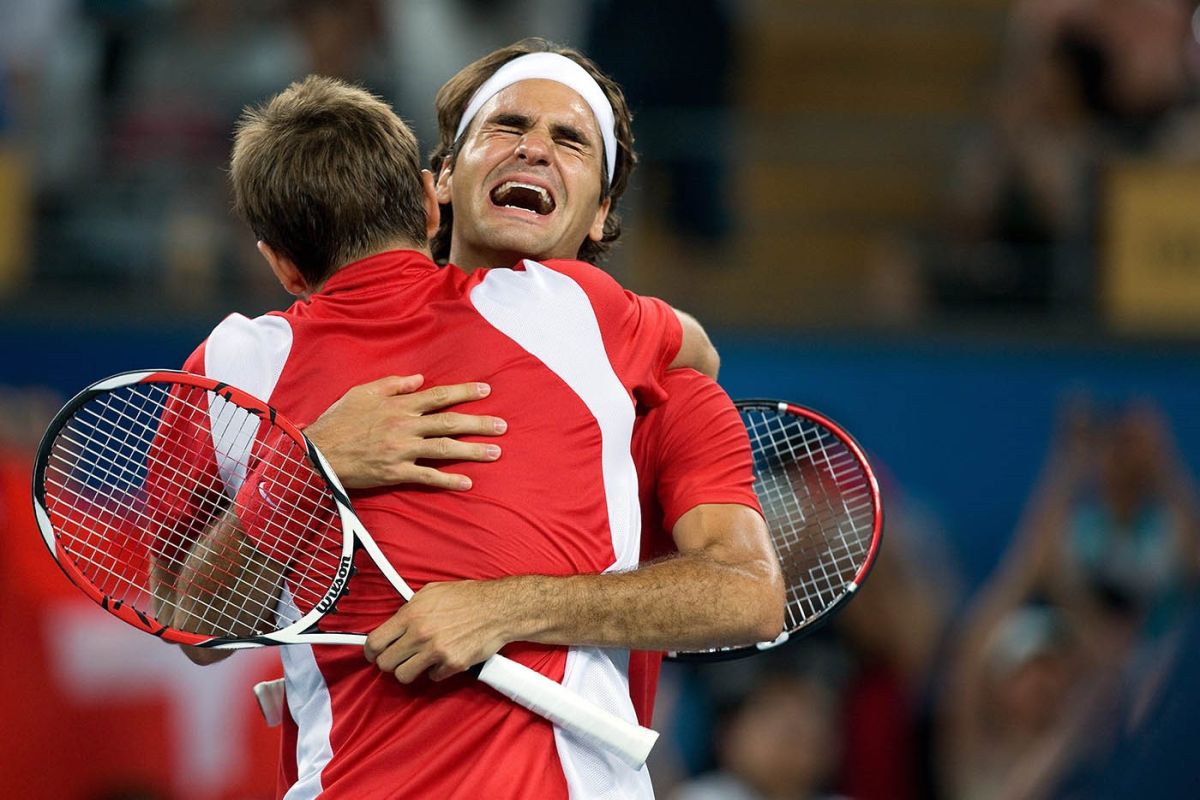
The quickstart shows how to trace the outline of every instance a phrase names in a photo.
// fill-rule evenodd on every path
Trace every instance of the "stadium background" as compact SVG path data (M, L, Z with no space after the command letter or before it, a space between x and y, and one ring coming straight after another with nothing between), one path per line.
M849 427L886 470L888 590L902 574L919 619L877 618L889 643L874 649L837 627L770 666L817 677L833 699L825 786L856 797L954 796L940 786L939 722L953 647L972 605L1013 549L1022 516L1068 408L1087 396L1105 424L1131 405L1155 406L1182 460L1169 465L1184 480L1200 465L1200 352L1200 107L1200 55L1191 3L1174 0L813 0L521 2L323 0L0 0L0 672L7 680L0 716L0 794L33 798L266 798L272 784L276 737L259 721L247 686L278 671L272 654L251 654L203 671L83 605L37 544L26 493L32 445L59 400L93 379L131 367L176 366L225 312L255 313L287 302L253 252L253 239L230 217L222 167L236 113L312 70L356 79L391 100L429 146L434 90L459 67L490 49L533 34L580 46L626 87L643 161L624 204L626 233L610 267L632 289L660 295L706 321L723 356L722 383L732 396L780 396L820 408ZM1161 681L1137 730L1097 729L1082 737L1072 786L1052 796L1139 796L1152 785L1171 797L1195 793L1200 773L1178 750L1197 735L1195 692L1182 677L1195 656L1190 592L1175 613ZM710 735L723 709L756 681L761 664L667 670L655 777L663 791L713 763ZM862 685L880 664L893 667L878 696ZM872 750L854 730L885 731L882 751ZM874 795L863 774L884 776L892 789ZM907 660L891 652L919 639L923 652ZM1140 661L1124 671L1132 683L1146 676Z

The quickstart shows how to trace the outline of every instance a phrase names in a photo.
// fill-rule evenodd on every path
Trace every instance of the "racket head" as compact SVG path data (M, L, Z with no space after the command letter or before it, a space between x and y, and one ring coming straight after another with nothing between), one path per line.
M783 574L786 602L784 630L776 640L745 646L668 653L668 657L677 661L722 661L754 655L819 629L854 597L875 563L883 534L883 506L878 481L860 445L844 428L825 415L806 407L774 399L748 399L734 401L750 436L755 474L754 485Z
M92 384L69 401L51 422L38 448L33 473L33 507L42 540L66 576L89 598L125 623L176 644L239 647L278 643L313 626L343 592L350 573L355 543L346 520L354 517L343 489L318 452L297 427L269 405L243 391L206 377L172 370L123 372ZM248 555L272 565L278 585L273 599L240 583L235 569ZM205 569L186 571L189 554L212 541L218 527L231 524L239 529L229 550L211 544ZM163 581L173 581L192 608L202 608L205 620L172 623L179 604L163 600ZM266 472L283 478L286 485L251 483ZM303 517L288 504L304 492ZM257 514L264 509L285 514ZM280 560L260 559L265 553Z

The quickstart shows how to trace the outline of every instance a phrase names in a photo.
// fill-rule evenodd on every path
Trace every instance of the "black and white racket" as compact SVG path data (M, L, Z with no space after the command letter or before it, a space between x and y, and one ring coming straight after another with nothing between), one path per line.
M881 543L883 515L878 482L861 448L845 430L825 416L806 408L777 400L741 400L735 402L750 437L755 473L755 489L782 568L786 597L785 627L778 639L753 645L668 654L679 661L709 661L739 658L767 650L818 626L848 602L868 575Z
M126 623L170 642L207 648L239 648L300 643L363 645L363 632L337 630L337 616L328 616L352 580L354 553L362 548L406 601L414 594L361 524L336 476L311 442L275 409L238 389L205 377L174 371L128 372L96 383L72 399L53 420L38 449L33 482L35 512L44 542L67 576L94 601ZM475 670L479 680L564 729L609 750L633 766L641 767L658 734L599 709L562 685L521 664L495 654Z

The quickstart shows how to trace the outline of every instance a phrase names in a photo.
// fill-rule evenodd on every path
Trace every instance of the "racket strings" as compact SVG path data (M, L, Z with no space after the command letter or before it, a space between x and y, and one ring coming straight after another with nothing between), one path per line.
M217 554L218 558L213 558L210 550L207 560L214 565L214 569L222 570L222 574L218 578L229 585L232 591L223 598L223 606L229 606L232 597L240 593L241 586L236 574L232 570L227 568L231 561L231 557L227 554ZM221 509L220 507L209 507L207 513L193 514L188 521L192 522L198 519L205 522L217 516ZM229 415L226 415L225 424L215 437L215 441L221 441L223 432L228 438L228 427L230 423ZM175 469L168 469L167 472L174 473L170 476L176 480L182 477L186 477L182 471ZM179 574L182 563L181 559L176 559L176 563L171 565L176 576ZM213 506L215 502L212 498L217 496L215 492L210 490L214 487L210 487L208 506ZM118 414L126 422L134 422L137 428L136 420L129 420L128 415ZM150 431L148 426L142 425L143 433L149 435ZM207 548L205 542L201 541L197 544L201 548ZM207 608L211 611L216 606L212 603L208 603ZM141 522L153 521L147 520L143 512ZM107 409L112 409L111 404L105 403ZM162 466L161 459L153 460ZM221 503L221 507L226 507L228 503ZM283 575L277 574L277 581ZM217 455L223 455L219 450ZM193 547L193 551L197 548Z
M848 592L854 589L857 578L868 558L874 531L874 499L869 478L851 449L832 432L811 420L771 409L742 408L742 416L751 439L757 476L755 485L781 561L786 587L787 629L794 630L833 606Z
M140 450L130 450L132 443L129 437L135 433L152 442L154 426L113 405L110 397L101 397L92 406L81 409L71 424L84 442L64 437L83 449L89 469L67 471L55 470L68 477L77 472L90 485L99 484L104 495L104 511L125 512L106 516L85 511L80 530L88 534L88 538L75 541L77 551L80 543L91 550L91 557L81 554L79 559L95 568L89 577L108 593L116 596L115 587L105 583L124 584L129 591L126 601L139 601L146 585L136 567L125 576L114 570L125 553L114 545L118 538L136 532L136 550L149 549L146 537L155 538L148 532L160 527L161 521L152 518L144 503L135 499L129 504L112 509L112 500L135 488L140 476L156 466L172 484L177 485L194 477L161 459L150 458L147 464L138 464L136 457ZM210 492L207 513L197 511L184 520L196 540L206 523L216 518L228 504L218 502ZM126 450L116 448L111 430L123 430L125 434L121 441ZM139 410L146 411L143 394ZM175 573L183 563L179 559ZM80 512L76 505L71 511ZM71 542L64 544L70 550ZM197 546L206 547L202 541Z
M46 468L47 508L64 551L102 593L154 616L179 619L185 605L196 629L180 628L205 635L242 636L274 630L279 586L304 614L321 600L339 568L342 541L339 516L322 477L309 465L303 445L247 411L197 387L159 383L128 386L86 401L56 438ZM251 537L286 555L286 564L259 556L236 530L241 525L233 499L255 463L264 459L282 469L274 485L284 488L271 496L272 515ZM254 559L260 578L250 583L243 568L248 559ZM289 504L291 496L321 497L323 503ZM264 592L263 579L274 588Z

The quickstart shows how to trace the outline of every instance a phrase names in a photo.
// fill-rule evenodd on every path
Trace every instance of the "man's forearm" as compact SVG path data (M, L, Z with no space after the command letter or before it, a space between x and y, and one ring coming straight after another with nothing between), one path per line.
M159 621L178 630L205 635L243 635L254 632L259 621L249 609L265 607L273 603L278 592L280 567L258 553L244 540L234 516L227 512L191 547L190 551L173 559L156 556L151 566L152 610ZM225 659L236 651L180 646L186 656L196 664L208 664ZM240 603L227 595L234 590L242 597ZM238 575L239 579L230 584L229 575Z
M509 622L505 637L508 641L531 641L549 644L577 644L655 650L686 650L746 644L774 639L782 629L782 605L777 566L766 563L726 564L701 554L682 554L623 573L558 577L544 576L517 576L496 581Z
M216 636L251 636L262 629L262 621L274 605L279 594L283 567L255 549L242 532L236 516L229 512L192 549L181 568L177 587L178 597L174 620L174 627L192 633Z
M438 681L487 659L507 643L517 641L654 650L690 650L747 644L776 638L783 625L784 595L779 563L760 514L746 506L717 504L696 506L681 517L671 533L681 554L627 572L564 576L522 575L489 580L470 580L427 584L368 636L364 652L367 659L407 684L428 670L431 678Z

